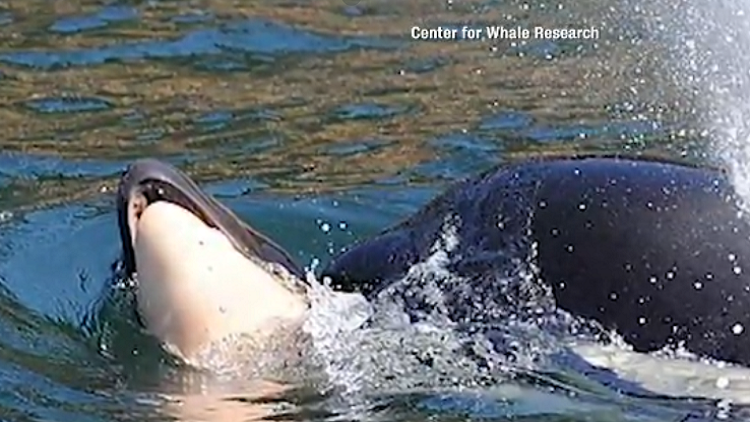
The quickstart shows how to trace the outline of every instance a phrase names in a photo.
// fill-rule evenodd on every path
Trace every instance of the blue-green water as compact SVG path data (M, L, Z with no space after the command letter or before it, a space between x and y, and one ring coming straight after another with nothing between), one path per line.
M227 2L222 0L124 2L23 0L0 3L0 215L0 421L205 420L499 420L558 421L581 420L705 420L727 413L713 401L636 397L579 376L572 368L508 379L480 387L461 386L373 388L356 400L312 387L276 392L246 385L203 388L203 378L175 365L140 331L127 309L102 304L119 248L111 191L121 170L134 158L152 156L177 164L249 222L274 238L304 264L323 263L348 244L373 234L413 212L451 182L511 159L537 154L604 151L655 154L703 161L711 145L703 124L701 91L681 82L672 64L675 33L661 28L633 2L579 2L567 3L484 1L287 1ZM599 40L414 41L409 36L410 27L512 25L537 26L594 26L602 30Z

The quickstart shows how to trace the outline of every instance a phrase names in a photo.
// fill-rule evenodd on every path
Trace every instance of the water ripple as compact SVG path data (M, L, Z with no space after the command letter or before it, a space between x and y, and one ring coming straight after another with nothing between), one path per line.
M511 46L508 52L523 57L530 57L545 60L553 60L558 59L564 56L571 56L576 57L591 53L591 51L597 48L596 44L591 42L572 40L560 40L556 41L548 40L536 40L534 41L523 41Z
M114 105L110 102L100 98L77 96L62 96L60 97L49 97L39 98L27 101L24 104L26 107L38 112L47 114L52 113L64 113L87 112L100 111L109 109Z
M254 178L248 178L244 179L235 179L209 184L204 187L206 192L221 199L236 198L252 192L267 189L269 185L261 181Z
M522 136L526 137L538 142L551 142L600 137L629 138L642 136L659 132L661 128L659 124L655 122L643 121L625 121L623 122L610 122L600 125L571 125L563 126L559 125L554 127L550 126L539 126L531 128L523 132Z
M234 123L241 122L266 121L279 120L279 114L269 109L250 109L248 110L215 110L201 114L194 118L193 121L200 126L202 131L214 131L223 129Z
M208 131L221 129L227 126L236 116L230 111L218 110L207 113L201 115L196 118L195 122L203 127L203 129Z
M206 22L207 21L214 17L214 15L206 11L196 11L191 13L187 13L172 17L170 20L173 22L180 24L189 24Z
M9 13L0 13L0 26L8 25L9 24L13 22L13 18L11 14Z
M483 119L479 125L479 130L515 130L524 128L529 126L533 123L533 119L528 113L513 111L508 111L504 112L498 113Z
M97 160L70 160L49 156L38 156L9 152L0 152L0 177L22 178L46 176L62 176L73 177L88 176L101 177L117 174L125 168L128 163L124 162Z
M489 168L499 163L503 145L491 139L487 139L477 134L460 132L450 134L428 141L433 146L438 150L438 159L422 163L411 169L410 173L418 178L426 178L430 180L454 180L469 176L480 170Z
M199 55L215 55L227 52L254 54L279 55L293 53L317 53L346 51L351 49L384 48L394 48L398 46L396 42L370 37L348 37L317 34L289 26L265 20L247 20L227 24L219 28L195 30L176 40L166 41L162 40L116 44L89 49L80 49L52 51L16 51L0 55L0 62L22 66L49 70L68 67L92 65L129 60L187 58Z
M111 23L132 20L138 18L138 12L133 8L121 6L106 6L97 13L89 15L65 17L54 22L49 28L50 31L59 33L68 34L77 33L89 30L104 28Z
M452 61L445 57L439 56L434 56L425 58L408 60L404 65L403 71L416 74L420 74L432 72L442 68L452 63Z
M389 118L408 111L408 107L398 106L394 106L372 103L361 103L359 104L349 104L341 106L333 111L334 118L344 120L377 119Z
M320 149L320 151L330 155L343 156L350 156L369 152L373 152L389 145L389 142L383 140L373 139L366 140L362 140L349 142L337 143L325 146Z

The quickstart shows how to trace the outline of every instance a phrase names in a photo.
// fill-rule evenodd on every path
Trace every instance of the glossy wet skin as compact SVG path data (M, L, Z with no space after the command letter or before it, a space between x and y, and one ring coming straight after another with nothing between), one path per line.
M153 160L142 160L133 164L122 177L117 199L118 217L126 276L136 275L136 297L138 314L146 329L163 343L168 350L188 361L216 342L230 337L247 336L256 344L298 327L307 309L306 286L303 281L303 272L286 252L263 235L249 227L229 210L204 192L182 172L164 163Z
M117 194L117 204L118 222L123 252L123 263L128 275L132 274L136 267L133 249L133 226L138 216L149 204L159 201L166 201L179 205L197 215L207 224L220 230L238 250L250 259L258 259L268 262L275 262L281 265L294 275L304 280L304 272L282 248L262 234L250 227L219 202L202 191L193 180L177 169L163 162L152 159L143 159L133 163L122 176Z
M498 279L507 275L516 280L518 274L510 274L516 262L532 262L536 267L535 283L549 285L558 307L615 329L638 351L652 351L682 343L690 352L750 366L750 221L738 205L739 198L727 175L713 169L652 160L589 157L577 159L544 159L506 165L457 184L405 221L335 257L322 274L332 278L332 286L373 295L404 275L412 265L425 260L444 231L445 217L453 215L457 221L458 247L450 253L448 266L451 272L467 280L462 286L447 286L453 320L485 318L483 311L505 300L498 292Z

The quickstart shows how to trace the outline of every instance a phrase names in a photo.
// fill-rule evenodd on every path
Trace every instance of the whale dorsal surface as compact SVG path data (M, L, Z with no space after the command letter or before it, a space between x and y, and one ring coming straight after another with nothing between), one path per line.
M742 212L738 196L726 174L718 170L665 161L611 157L549 158L505 165L454 185L405 221L335 257L322 273L332 279L334 286L371 295L403 276L412 265L428 257L448 215L457 217L458 248L451 253L451 267L470 281L485 282L493 272L504 271L509 252L523 259L533 259L538 269L537 282L550 286L557 306L575 315L598 321L607 328L616 329L636 351L651 351L681 344L694 353L746 365L750 364L750 221ZM533 257L525 246L533 244L537 250Z

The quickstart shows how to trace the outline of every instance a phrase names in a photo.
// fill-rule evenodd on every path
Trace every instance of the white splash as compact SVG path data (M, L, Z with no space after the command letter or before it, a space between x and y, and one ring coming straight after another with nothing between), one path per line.
M11 220L14 216L13 212L9 211L3 211L5 210L1 211L0 212L0 223L3 223Z
M645 2L631 0L642 4L653 31L673 54L664 58L673 82L694 104L693 115L684 118L697 121L709 138L710 143L706 149L708 157L728 169L730 176L746 210L750 200L750 107L750 56L746 53L750 45L750 3L746 0L719 0L708 2L700 0L678 0L674 2Z
M334 292L328 285L326 280L320 284L312 272L308 272L306 276L310 287L308 294L311 304L310 312L304 324L303 329L312 336L315 350L332 384L343 388L348 392L358 391L361 387L362 372L360 358L361 354L357 348L358 343L355 338L357 331L370 317L372 313L372 308L363 296L353 293Z
M688 396L730 401L736 404L750 404L750 369L710 360L698 359L683 350L673 353L656 353L648 354L635 352L617 345L604 345L585 342L577 342L570 345L572 350L592 365L611 370L624 380L631 381L654 393L677 397L684 397Z
M447 285L464 281L449 272L450 254L459 244L457 220L447 218L428 256L421 262L412 265L402 279L396 280L368 302L361 295L335 292L328 287L325 279L322 284L310 274L308 279L312 287L310 293L312 307L310 317L304 328L313 336L316 352L333 384L350 394L369 391L404 391L416 388L464 388L475 384L477 379L487 376L473 358L466 354L466 334L455 330L456 325L447 314L444 291ZM405 302L414 299L421 301L418 318L413 322L411 304ZM500 367L491 376L502 378L504 373Z

